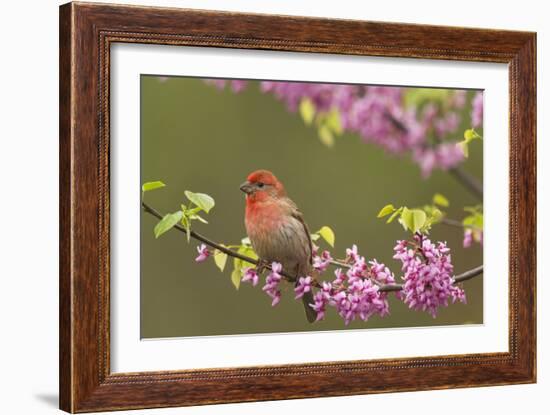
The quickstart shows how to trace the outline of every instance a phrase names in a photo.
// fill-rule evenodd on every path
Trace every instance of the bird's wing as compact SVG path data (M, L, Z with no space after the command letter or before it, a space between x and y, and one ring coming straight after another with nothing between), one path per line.
M305 234L306 234L310 249L309 257L309 261L310 265L311 265L313 261L312 258L313 248L310 234L309 229L306 223L305 222L302 214L297 207L293 204L293 209L291 215L301 223L303 227Z

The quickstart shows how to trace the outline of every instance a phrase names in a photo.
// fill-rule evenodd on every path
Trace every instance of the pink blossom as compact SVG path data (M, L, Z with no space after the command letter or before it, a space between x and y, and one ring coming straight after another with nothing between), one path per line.
M472 103L471 120L471 124L473 128L477 128L482 126L483 116L483 92L479 90L474 97Z
M233 93L239 93L243 91L246 87L248 83L247 81L239 80L214 79L205 79L204 82L213 86L220 90L224 90L226 85L229 84L231 89Z
M327 282L323 282L321 288L313 296L314 300L314 304L309 305L317 312L317 316L316 321L324 320L326 309L326 307L329 303L331 301L333 289L331 284Z
M466 103L466 95L467 95L465 90L456 90L453 95L451 99L452 99L451 103L454 108L460 109L464 107Z
M203 262L210 256L210 252L205 244L201 244L198 248L197 246L197 250L199 254L195 259L196 262Z
M231 88L233 92L238 93L242 92L246 87L247 85L247 81L237 80L232 80L231 83Z
M379 282L383 284L391 284L395 283L395 279L393 273L384 264L378 263L376 259L369 261L370 267L370 272L373 277Z
M252 268L246 268L243 274L241 281L244 282L251 282L252 286L256 286L257 285L259 281L259 277L257 272L256 269Z
M304 294L311 291L312 289L312 278L309 276L305 277L300 277L296 286L294 290L296 294L295 299L297 299L302 298Z
M325 272L328 267L331 264L332 258L329 251L325 250L326 251L323 251L321 255L314 255L313 258L313 263L312 265L314 269L320 272Z
M346 259L352 263L355 263L358 257L358 249L356 245L355 244L351 247L353 248L347 248L346 251Z
M463 246L464 248L468 248L471 247L473 240L473 233L471 229L465 229L464 232Z
M259 88L263 93L272 94L275 98L284 103L290 112L296 112L302 101L306 99L313 104L316 114L337 110L342 128L346 132L356 133L363 141L375 144L396 155L410 154L415 162L420 166L424 177L429 176L434 169L449 170L465 160L461 150L456 146L461 134L457 134L461 121L460 110L464 107L467 95L465 90L457 90L450 94L441 103L435 100L418 106L404 104L408 88L399 87L269 81L262 81ZM481 91L474 99L472 113L472 123L474 127L481 124L483 107ZM209 79L205 81L223 89L227 81L231 83L231 89L236 92L242 91L246 85L246 81L235 80L229 81ZM440 115L441 108L448 112L444 115Z
M272 298L272 306L276 306L280 302L281 296L281 292L279 288L279 284L282 280L282 276L280 273L282 270L282 265L274 261L271 266L271 272L267 275L266 279L266 283L262 288L265 293Z
M465 230L464 228L463 248L467 248L471 247L474 241L480 244L481 245L483 245L483 231L478 229L466 228Z

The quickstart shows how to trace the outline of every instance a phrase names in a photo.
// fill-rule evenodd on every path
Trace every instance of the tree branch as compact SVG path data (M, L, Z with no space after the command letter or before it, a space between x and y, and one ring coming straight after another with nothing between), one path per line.
M246 256L215 242L204 236L192 230L191 229L190 236L195 239L234 258L236 258L257 266L263 266L267 269L272 269L270 264L265 265L259 260ZM483 265L482 265L465 272L455 277L455 282L463 282L483 273ZM403 288L403 284L388 284L384 285L379 285L379 292L394 292L399 291ZM155 209L142 201L141 204L144 211L159 219L163 219L163 215ZM296 282L297 276L289 274L282 270L279 274L285 277L286 280L290 282ZM182 226L177 224L173 227L182 233L187 234L187 230ZM349 264L346 264L339 261L331 261L331 264L349 268ZM318 289L322 285L316 280L314 284Z
M470 175L470 174L463 170L461 166L457 166L449 170L450 174L459 182L473 194L478 198L482 200L483 198L483 187L481 183L474 177ZM393 125L397 129L402 132L406 133L408 130L407 126L400 121L395 118L390 112L386 111L384 115Z
M191 229L190 236L195 239L234 258L237 258L249 263L257 266L264 265L261 261L255 259L241 254L233 250L215 242L204 236L192 230ZM145 212L146 212L159 219L163 219L163 215L155 209L142 201L141 204ZM294 282L296 281L296 277L287 273L284 270L279 273L289 281ZM176 224L174 228L187 235L187 230L183 226ZM271 265L266 265L264 268L271 269Z
M440 223L445 224L451 226L462 228L464 227L462 222L461 222L457 220L451 219L444 217L440 219Z
M456 167L449 170L450 174L476 197L482 200L483 198L483 187L481 183L475 178L465 171L459 166Z
M471 229L482 231L482 229L476 226L472 225L465 225L460 221L453 219L451 219L444 217L440 219L440 223L451 226L456 227L462 228Z

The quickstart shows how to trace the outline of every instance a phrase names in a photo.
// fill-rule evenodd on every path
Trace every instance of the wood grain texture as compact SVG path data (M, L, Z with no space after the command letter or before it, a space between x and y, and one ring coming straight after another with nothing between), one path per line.
M536 107L536 37L534 33L449 27L259 15L78 3L70 3L60 8L60 408L69 412L80 412L326 396L534 382L536 377L535 271L536 267ZM509 352L452 356L299 364L277 366L136 373L110 373L109 278L110 251L109 242L109 91L110 45L117 42L160 44L325 53L509 63L510 75L510 295Z

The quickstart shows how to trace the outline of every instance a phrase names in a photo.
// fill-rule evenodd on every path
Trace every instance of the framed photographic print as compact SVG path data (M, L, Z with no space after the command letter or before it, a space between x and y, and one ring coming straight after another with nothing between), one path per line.
M535 33L128 6L70 3L60 7L60 407L68 413L525 383L536 381L535 266L536 257L535 166L536 38Z

